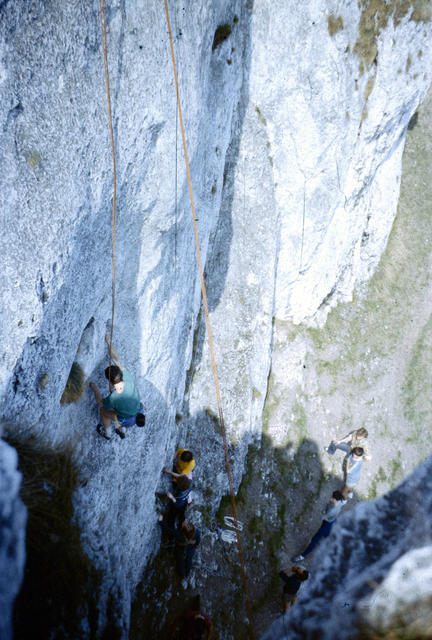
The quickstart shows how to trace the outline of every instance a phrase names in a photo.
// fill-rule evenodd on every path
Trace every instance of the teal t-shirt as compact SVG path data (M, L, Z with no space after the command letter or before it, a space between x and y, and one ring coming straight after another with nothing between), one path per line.
M131 417L137 414L140 410L140 403L139 394L132 376L127 370L122 370L124 386L123 392L119 393L114 390L110 395L103 399L103 405L106 410L115 410L118 415L122 417Z

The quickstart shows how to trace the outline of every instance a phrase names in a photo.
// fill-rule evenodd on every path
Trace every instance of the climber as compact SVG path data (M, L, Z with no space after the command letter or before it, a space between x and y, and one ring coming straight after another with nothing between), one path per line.
M282 598L282 610L285 614L295 601L296 601L298 592L303 582L308 579L309 575L308 571L302 567L296 565L279 572L280 577L284 583Z
M323 448L329 455L333 455L338 448L349 454L352 449L356 447L361 447L364 451L363 460L368 462L371 458L368 449L366 441L368 437L368 431L363 427L351 432L346 436L339 440L332 440L329 446Z
M96 384L92 382L90 386L94 394L96 402L100 408L100 414L102 422L97 425L97 432L103 437L109 440L112 438L112 420L117 424L115 431L122 439L125 438L125 428L135 425L142 427L145 423L145 416L141 413L143 410L143 406L140 401L139 394L132 376L129 371L124 369L114 349L111 349L112 360L118 364L105 368L105 375L113 389L107 397L102 398L100 391Z
M346 461L345 476L345 484L342 490L342 492L344 499L351 498L353 497L353 488L356 486L360 479L360 475L363 462L364 450L362 447L356 447L352 449Z
M312 538L306 549L297 556L292 557L292 562L299 562L305 559L305 557L313 551L323 537L328 537L335 522L342 508L347 502L342 492L338 490L334 491L330 500L321 513L324 515L321 526Z
M210 617L201 611L201 600L198 594L192 601L190 609L186 611L177 617L174 623L170 638L173 640L210 640L213 629L213 625Z
M168 468L164 468L164 472L172 476L174 486L173 493L169 492L166 494L170 501L167 516L168 524L173 527L177 521L180 528L185 519L185 513L188 506L192 501L192 497L191 493L192 489L192 481L184 474L178 474L169 470Z
M182 579L186 579L191 571L193 557L201 537L200 532L191 522L184 521L180 530L175 529L163 522L163 516L159 515L159 525L172 536L175 538L176 542L175 550L177 571Z
M173 471L178 473L187 475L190 478L192 478L192 473L195 466L195 461L193 455L191 451L186 449L178 449L174 457L173 462Z

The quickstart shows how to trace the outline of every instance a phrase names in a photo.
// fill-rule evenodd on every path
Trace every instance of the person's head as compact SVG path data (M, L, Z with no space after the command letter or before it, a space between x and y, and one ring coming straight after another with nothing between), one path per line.
M205 634L207 631L207 624L204 616L200 613L195 614L193 625L194 625L194 638L200 639L205 638Z
M368 432L366 428L362 427L356 431L358 437L363 439L368 437Z
M141 413L138 413L136 416L136 425L140 427L143 427L145 424L145 415Z
M364 449L361 447L356 447L352 449L352 453L353 453L355 457L360 458L362 457L364 453Z
M334 501L343 501L344 499L343 495L340 490L336 490L332 493L332 497Z
M194 537L196 530L195 526L192 523L188 521L184 521L181 526L181 530L183 534L186 538L191 540Z
M191 451L187 450L186 450L181 453L180 458L183 462L189 462L193 460L193 455Z
M114 385L119 383L123 381L123 377L121 369L116 365L110 365L112 366L106 368L105 371L105 375L107 379L110 383Z
M177 487L182 491L187 490L191 485L191 480L185 474L181 474L176 480Z
M301 567L296 567L296 576L299 581L302 582L308 579L309 575L309 572L305 569Z

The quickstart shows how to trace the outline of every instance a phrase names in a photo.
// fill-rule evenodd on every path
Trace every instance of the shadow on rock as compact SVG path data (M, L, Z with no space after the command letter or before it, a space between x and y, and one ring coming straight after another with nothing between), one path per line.
M77 483L78 473L72 458L72 450L67 448L54 449L43 444L33 437L27 439L10 436L6 441L18 451L20 471L23 475L21 497L28 510L28 522L26 536L26 564L23 585L15 603L14 614L14 639L18 640L30 638L64 638L97 637L97 627L98 615L97 606L99 575L82 549L79 529L73 522L73 511L72 494ZM90 633L84 634L81 624L83 619L87 619Z
M269 436L263 435L261 443L249 445L244 474L236 496L238 518L242 525L242 542L256 637L264 632L281 612L281 584L278 571L291 565L290 557L304 548L321 523L323 506L327 503L333 491L342 487L344 478L327 475L321 464L317 446L312 440L303 440L297 449L289 442L282 447L275 447ZM236 544L223 541L222 532L230 529L224 517L232 515L229 495L217 497L212 481L217 473L223 472L223 450L219 442L219 448L213 447L212 460L201 459L196 455L197 466L194 475L194 502L186 516L201 530L202 540L187 588L183 588L175 572L172 548L162 548L148 568L137 592L132 614L131 640L144 640L149 627L159 637L168 639L176 616L183 611L186 599L198 592L202 596L203 610L211 616L215 627L214 638L239 640L249 638L238 554ZM198 442L192 434L186 446L199 453ZM215 498L220 500L218 510L214 510ZM230 445L230 458L234 453Z

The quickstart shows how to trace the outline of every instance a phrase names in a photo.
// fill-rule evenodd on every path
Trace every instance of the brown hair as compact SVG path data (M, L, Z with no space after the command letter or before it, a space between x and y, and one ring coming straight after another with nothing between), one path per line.
M295 570L296 576L296 578L301 582L305 581L309 576L309 572L301 567L295 567L294 572Z
M357 430L356 435L361 438L367 438L368 436L368 432L366 428L362 427Z
M359 457L362 457L364 453L364 449L361 447L357 447L353 448L351 453Z
M180 474L176 480L177 487L182 491L183 491L187 489L191 486L191 480L184 474Z
M194 538L196 532L196 528L192 523L188 521L184 521L182 524L181 528L182 534L183 532L184 537L190 540Z
M106 368L105 371L105 375L111 384L116 384L122 381L123 377L121 369L116 365L110 365L112 366Z
M191 451L187 450L186 450L182 452L180 456L180 459L185 462L189 462L193 460L193 455Z

